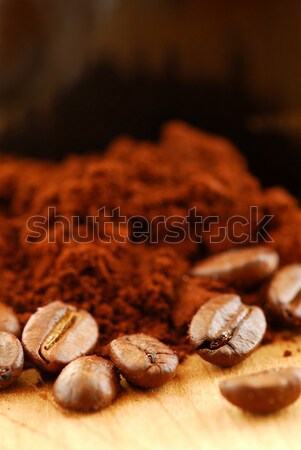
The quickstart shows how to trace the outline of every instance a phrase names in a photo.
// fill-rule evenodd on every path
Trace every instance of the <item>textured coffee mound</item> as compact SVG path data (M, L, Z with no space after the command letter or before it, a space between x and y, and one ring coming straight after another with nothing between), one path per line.
M183 242L168 244L164 241L166 234L165 228L152 222L152 236L158 243L106 243L96 237L89 243L79 242L63 243L63 238L68 230L49 217L47 235L44 242L38 244L34 238L27 242L27 221L31 216L40 215L48 217L48 207L56 207L56 214L69 218L78 215L81 235L85 234L85 221L87 216L95 216L100 208L105 207L107 214L119 206L121 215L129 217L141 215L150 220L157 216L187 216L188 209L195 208L199 216L219 216L221 226L225 226L230 216L250 217L250 206L258 206L258 220L253 219L249 239L242 245L248 245L258 230L257 224L265 213L274 215L267 228L274 241L270 245L278 250L282 264L301 260L301 212L295 200L282 188L262 189L258 180L249 173L245 160L227 140L202 133L182 123L175 122L165 125L159 143L137 142L128 138L119 138L102 154L71 156L59 163L12 158L4 155L0 159L0 292L1 300L14 307L23 324L37 307L54 300L70 302L89 311L95 316L100 328L100 347L119 335L140 332L152 335L186 352L188 346L186 340L187 324L198 307L216 293L233 292L225 283L206 279L194 280L185 275L196 260L241 244L236 244L234 235L218 244L210 243L210 236L216 232L215 226L202 235L202 242L195 243L186 237ZM251 292L238 292L246 302L262 304L262 292L261 288ZM55 236L55 243L47 243L48 239Z

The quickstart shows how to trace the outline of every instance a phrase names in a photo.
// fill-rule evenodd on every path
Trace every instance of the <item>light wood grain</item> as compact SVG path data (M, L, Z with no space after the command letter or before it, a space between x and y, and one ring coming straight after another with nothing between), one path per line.
M277 366L301 366L301 338L297 337L294 342L281 341L262 347L243 363L233 369L220 369L204 362L196 355L188 358L179 368L177 378L162 388L145 392L134 389L126 385L123 393L114 405L100 412L88 415L67 413L58 408L52 400L51 386L47 383L41 387L27 386L19 382L14 388L1 392L0 399L0 450L66 449L79 450L170 449L227 449L231 450L248 449L299 449L301 437L301 400L279 413L264 417L257 417L243 412L226 402L221 396L218 389L218 381L230 375L242 374ZM282 353L288 349L292 351L292 356L285 358Z

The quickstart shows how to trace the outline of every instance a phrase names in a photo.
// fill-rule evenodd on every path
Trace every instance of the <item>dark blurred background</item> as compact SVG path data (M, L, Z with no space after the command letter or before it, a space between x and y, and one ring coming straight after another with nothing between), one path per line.
M301 143L301 1L263 1L134 0L0 0L0 147L3 152L50 158L61 158L67 153L103 149L118 134L129 134L141 139L157 139L162 123L170 119L181 119L208 131L225 135L234 141L248 158L251 169L265 185L283 184L300 196Z

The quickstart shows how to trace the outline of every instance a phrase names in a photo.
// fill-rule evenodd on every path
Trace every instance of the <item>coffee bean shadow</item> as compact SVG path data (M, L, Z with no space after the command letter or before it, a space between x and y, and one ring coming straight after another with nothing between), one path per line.
M50 382L37 384L39 385L22 383L17 380L14 384L1 391L1 400L5 400L6 397L11 398L11 397L15 398L19 398L31 395L38 395L42 399L46 401L49 399L51 384Z
M190 382L200 381L201 377L203 380L208 378L217 381L225 377L237 375L237 367L243 368L244 360L238 364L231 367L220 367L209 363L205 361L199 356L195 354L191 356L187 362L182 362L181 369L177 375L177 379L180 383L184 380L188 380L188 378ZM193 364L190 362L193 357ZM187 364L187 367L184 366Z

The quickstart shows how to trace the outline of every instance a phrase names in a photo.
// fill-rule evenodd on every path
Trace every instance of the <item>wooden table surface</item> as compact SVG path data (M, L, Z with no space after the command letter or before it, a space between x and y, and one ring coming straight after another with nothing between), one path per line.
M243 363L233 369L220 369L202 361L197 355L189 357L179 368L177 378L162 388L145 392L133 389L128 386L115 404L102 411L92 414L75 414L62 411L53 401L50 386L46 383L38 387L21 380L12 388L0 393L0 450L53 449L92 450L179 449L225 449L229 450L254 449L299 449L301 438L301 400L285 410L269 416L258 417L245 413L226 402L219 393L218 384L219 380L231 375L247 373L277 366L301 366L301 337L292 342L283 340L262 347ZM291 350L292 354L289 358L283 356L284 350Z

